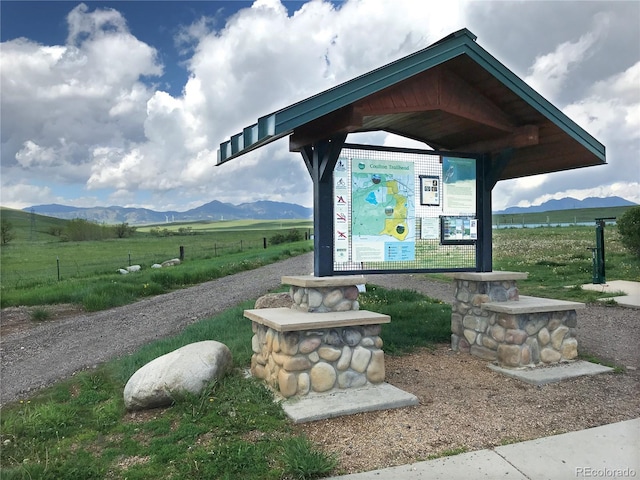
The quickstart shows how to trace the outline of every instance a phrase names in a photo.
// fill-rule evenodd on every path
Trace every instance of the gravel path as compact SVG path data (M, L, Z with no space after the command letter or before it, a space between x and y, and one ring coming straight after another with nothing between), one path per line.
M28 393L71 375L75 372L134 351L139 347L152 341L174 335L193 322L210 317L247 299L256 298L279 286L281 275L302 275L312 272L313 254L309 253L250 271L240 273L196 286L143 300L133 304L96 313L79 315L4 336L0 342L1 379L0 404L13 401ZM590 306L587 310L579 312L577 336L581 350L617 364L638 369L640 364L637 348L640 344L639 311L616 307ZM431 281L420 275L393 275L368 275L368 282L389 288L402 288L415 290L450 303L452 299L451 284Z

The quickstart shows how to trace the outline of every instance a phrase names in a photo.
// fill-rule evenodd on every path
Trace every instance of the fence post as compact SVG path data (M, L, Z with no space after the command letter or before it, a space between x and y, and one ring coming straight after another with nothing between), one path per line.
M240 240L240 250L242 253L243 249L243 242L244 241Z
M60 280L60 265L59 256L56 257L57 265L57 278L59 282Z
M179 249L179 258L181 262L184 261L184 246L180 246Z
M266 249L267 247L267 238L265 237L263 237L263 248Z
M131 252L129 252L128 255L128 263L130 267L131 265Z

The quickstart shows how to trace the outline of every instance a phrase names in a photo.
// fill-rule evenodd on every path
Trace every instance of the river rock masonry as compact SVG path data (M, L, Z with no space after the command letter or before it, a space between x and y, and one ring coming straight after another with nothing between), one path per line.
M385 374L383 342L380 336L381 325L390 322L389 316L367 311L359 310L357 285L366 283L362 276L319 277L302 276L298 277L283 277L282 283L291 285L290 293L294 301L292 308L274 308L246 310L244 315L253 322L251 373L256 377L262 379L286 398L330 391L336 389L356 388L384 382Z

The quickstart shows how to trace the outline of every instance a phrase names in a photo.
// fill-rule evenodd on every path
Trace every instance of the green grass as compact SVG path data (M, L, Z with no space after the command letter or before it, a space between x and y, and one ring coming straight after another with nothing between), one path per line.
M455 448L447 450L445 450L438 454L430 455L426 458L429 460L446 457L458 455L464 453L465 453L469 450L465 447L458 447L460 448Z
M384 350L386 354L399 355L410 352L418 348L449 341L451 333L450 327L451 311L451 306L413 291L405 290L387 290L374 285L367 285L367 291L359 296L360 308L392 316L392 323L382 325L381 337L384 341Z
M308 479L324 477L334 472L337 462L335 456L328 455L306 438L297 434L268 390L260 382L245 378L241 370L250 364L252 324L243 317L243 311L253 305L252 300L232 308L215 317L189 326L180 335L148 344L134 353L107 363L89 371L84 371L43 391L33 398L2 407L0 419L0 464L3 479L136 479L159 478L182 479ZM227 345L233 354L234 371L221 380L212 383L199 395L187 395L177 399L173 407L134 414L126 414L122 394L125 383L136 370L155 358L185 345L206 339L215 339ZM450 312L433 315L449 307L412 292L392 291L373 286L362 298L363 304L378 311L395 311L393 322L396 338L389 345L398 353L448 338Z
M139 272L122 275L118 273L101 273L83 277L66 278L60 281L53 279L46 281L25 281L13 285L5 283L4 277L1 288L2 294L1 303L2 307L22 305L42 305L60 303L70 303L82 305L86 311L97 311L133 302L141 298L159 294L222 277L237 272L252 269L312 250L311 240L274 246L267 249L255 249L211 258L196 260L187 260L180 265L159 269L144 268Z
M592 259L590 248L595 246L595 227L542 227L535 228L498 230L493 232L494 254L494 271L505 271L528 272L528 279L517 281L520 294L578 301L588 303L613 295L580 289L579 285L592 283L593 276ZM605 230L605 263L607 280L621 280L640 281L640 259L634 257L625 250L620 241L620 237L615 226L607 226Z
M48 320L51 318L51 312L48 310L44 308L36 308L31 311L30 316L31 320L38 322L40 322Z

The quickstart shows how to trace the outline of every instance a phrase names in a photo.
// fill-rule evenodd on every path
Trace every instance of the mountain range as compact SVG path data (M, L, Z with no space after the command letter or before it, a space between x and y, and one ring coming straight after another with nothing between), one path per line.
M100 223L111 224L127 223L131 225L157 224L161 223L176 222L213 221L246 219L265 220L296 219L310 219L313 214L313 209L290 203L267 201L259 201L237 205L217 201L213 201L185 212L171 211L158 211L142 208L131 208L115 206L103 207L75 207L56 204L40 205L24 208L25 211L62 219L71 219L80 218Z
M141 208L131 208L115 206L103 207L77 207L54 204L32 206L24 209L25 211L62 219L70 219L81 218L100 223L113 224L126 223L133 225L156 224L174 222L212 221L246 219L265 220L296 219L310 219L313 215L313 209L296 204L268 201L259 201L237 205L217 201L213 201L185 212L171 211L162 212ZM510 207L504 210L492 212L496 214L513 214L536 213L549 211L626 206L637 205L620 197L611 197L601 198L591 197L580 200L570 197L557 200L550 200L540 205L527 207Z
M633 206L637 204L620 197L615 196L602 198L596 197L590 197L580 200L571 197L567 197L556 200L550 200L539 205L527 207L510 207L504 210L498 211L494 211L493 214L513 214L536 213L551 211L579 209L600 208L628 206Z

